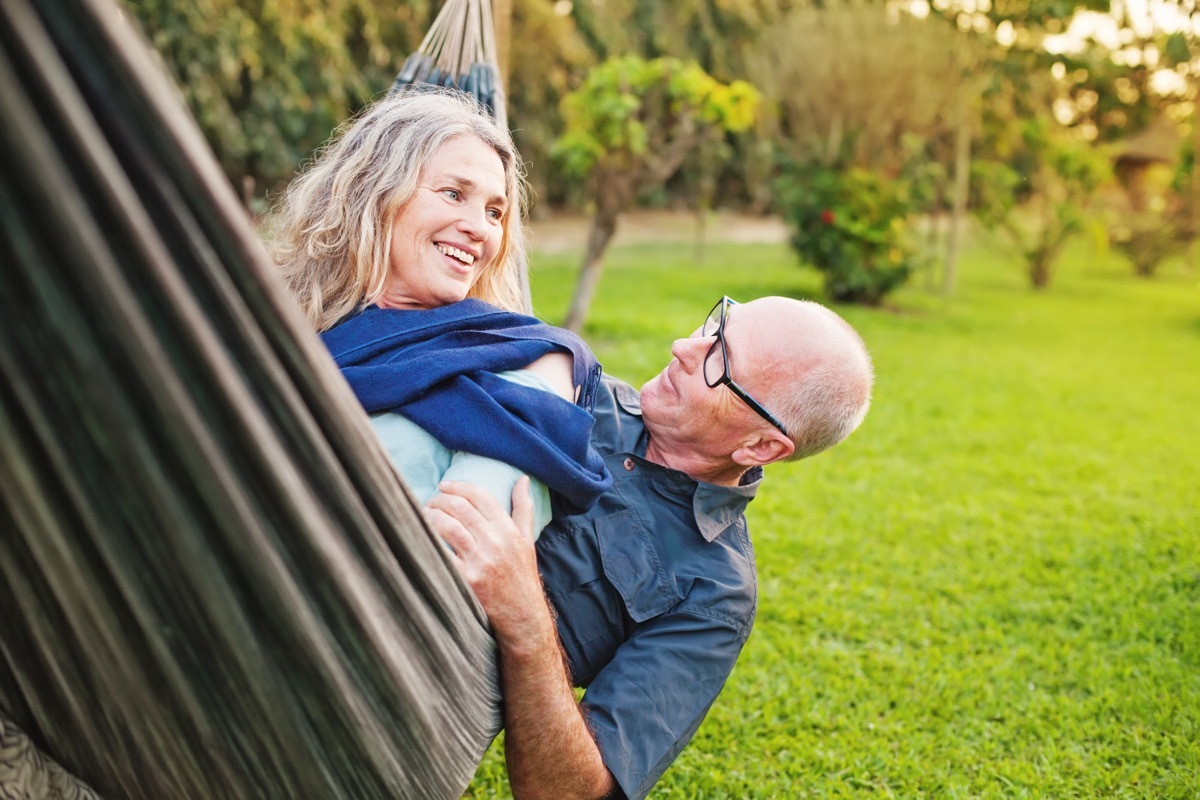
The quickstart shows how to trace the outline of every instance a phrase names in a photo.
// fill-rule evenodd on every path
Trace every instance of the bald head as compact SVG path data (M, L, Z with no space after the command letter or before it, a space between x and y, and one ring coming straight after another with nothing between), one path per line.
M768 406L787 428L795 448L788 461L816 454L844 440L861 424L869 407L873 377L873 368L863 340L846 321L829 309L817 303L782 297L765 297L737 306L738 321L767 326L772 333L768 352L762 355L772 364L771 386L763 388Z

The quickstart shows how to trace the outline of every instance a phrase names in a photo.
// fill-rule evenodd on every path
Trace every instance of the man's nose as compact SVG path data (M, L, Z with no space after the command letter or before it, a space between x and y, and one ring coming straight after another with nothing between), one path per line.
M712 343L712 337L691 336L674 340L671 349L672 354L688 372L693 371L696 365L700 362Z

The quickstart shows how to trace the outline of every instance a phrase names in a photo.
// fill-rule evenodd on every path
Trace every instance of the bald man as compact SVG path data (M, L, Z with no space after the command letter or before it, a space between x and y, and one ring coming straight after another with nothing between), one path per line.
M535 545L532 541L529 500L518 483L511 518L484 492L465 484L451 484L427 509L431 524L456 550L459 567L488 614L499 649L509 778L515 798L643 798L690 740L727 679L753 625L757 596L753 552L743 511L758 491L766 464L810 456L841 442L861 424L869 405L874 371L862 340L844 320L820 304L770 296L740 305L726 297L719 301L700 328L672 344L670 364L638 392L608 377L596 405L593 440L614 478L613 488L585 515L556 515ZM577 704L571 686L587 687Z

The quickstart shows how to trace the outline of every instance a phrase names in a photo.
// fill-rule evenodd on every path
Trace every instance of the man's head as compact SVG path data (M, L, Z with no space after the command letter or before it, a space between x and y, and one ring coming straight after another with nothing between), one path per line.
M873 372L866 348L858 334L835 313L817 303L770 296L746 303L725 305L724 326L720 326L720 303L711 322L672 344L672 362L642 389L642 412L652 441L647 456L708 482L729 483L753 466L813 455L842 441L861 424L869 405Z

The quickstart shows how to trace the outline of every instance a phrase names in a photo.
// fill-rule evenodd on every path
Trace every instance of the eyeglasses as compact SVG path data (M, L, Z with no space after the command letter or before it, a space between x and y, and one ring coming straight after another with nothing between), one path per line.
M724 334L729 308L738 303L725 295L713 308L709 314L701 330L702 336L714 336L715 340L705 356L703 367L705 382L711 389L724 384L750 408L781 431L786 436L788 432L784 425L731 378L730 361ZM713 357L719 353L720 359Z

